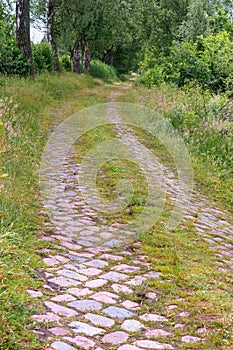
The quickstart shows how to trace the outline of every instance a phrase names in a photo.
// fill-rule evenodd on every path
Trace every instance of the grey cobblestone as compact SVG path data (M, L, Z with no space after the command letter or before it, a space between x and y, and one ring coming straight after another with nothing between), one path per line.
M82 198L77 182L78 165L74 163L73 155L71 153L64 162L64 170L58 180L58 190L67 186L65 198L59 196L55 193L48 203L49 208L57 211L56 219L58 224L56 232L50 237L43 237L54 247L43 251L43 255L45 282L41 291L28 290L28 294L33 298L45 298L44 306L51 311L32 316L39 324L49 323L48 331L43 332L45 339L49 331L50 349L59 350L69 350L86 349L105 350L111 347L121 350L158 349L179 349L179 344L187 345L202 342L208 330L201 328L197 330L196 335L187 335L186 320L189 316L184 307L181 311L174 300L164 306L163 315L151 313L151 306L159 301L157 290L143 294L143 285L154 279L160 282L161 272L153 271L146 255L140 253L141 242L134 245L138 250L136 254L127 247L113 249L111 245L117 245L122 237L115 237L116 228L121 229L124 225L116 223L108 226ZM194 192L189 211L184 220L192 222L196 233L209 245L210 249L217 250L216 257L219 271L227 273L233 269L232 236L233 231L230 224L224 219L225 212L217 208L211 208L210 203L205 198ZM175 175L170 169L165 169L167 184L167 191L172 203L176 200L178 187ZM136 137L130 139L129 147L133 147L136 153L137 142ZM128 136L127 131L120 127L116 130L119 136ZM169 322L174 315L179 318L169 326ZM141 291L141 300L138 296L137 290ZM132 237L132 232L128 232L128 237ZM69 217L65 215L68 211Z

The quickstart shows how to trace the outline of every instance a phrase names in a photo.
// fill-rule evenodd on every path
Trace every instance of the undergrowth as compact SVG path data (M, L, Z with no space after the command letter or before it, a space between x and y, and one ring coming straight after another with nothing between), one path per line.
M227 94L214 94L196 85L181 89L173 85L167 84L163 84L159 87L155 87L151 90L138 86L135 98L142 104L147 106L169 119L175 128L183 138L191 155L195 176L195 181L200 190L228 209L232 210L233 204L233 175L232 171L233 153L233 121L232 117L233 101L229 98Z

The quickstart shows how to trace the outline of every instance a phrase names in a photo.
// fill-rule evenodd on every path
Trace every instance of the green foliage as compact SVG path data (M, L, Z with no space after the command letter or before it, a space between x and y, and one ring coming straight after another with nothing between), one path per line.
M212 5L210 0L194 0L190 1L187 9L187 14L185 19L178 29L179 36L184 40L195 42L199 35L207 35L209 30L209 17L213 14L213 10Z
M167 57L160 57L160 61L156 65L145 72L143 80L144 84L149 87L156 85L162 80L169 82L174 83L180 87L190 83L191 81L198 82L203 88L209 88L214 91L222 91L231 90L233 85L233 58L232 60L233 45L227 32L223 30L223 32L211 35L207 37L198 37L198 41L194 43L188 42L184 42L180 44L176 43L170 49L170 55ZM144 66L149 65L144 62Z
M72 70L72 62L69 56L67 55L63 55L60 59L60 63L62 71L64 71L71 72Z
M187 42L185 42L180 45L175 45L171 47L171 51L170 56L166 58L162 64L163 70L163 80L174 83L180 87L188 83L192 80L197 80L199 83L209 85L210 73L209 67L207 61L200 59L201 51L199 51L196 43L194 44Z
M155 86L152 90L140 89L143 93L142 99L138 102L144 103L151 108L170 120L172 124L184 140L189 150L196 173L196 179L203 188L203 190L207 195L211 195L219 202L232 209L233 203L233 175L232 171L233 153L233 120L232 116L233 104L232 100L227 93L221 93L215 94L211 91L203 88L199 85L195 84L179 88L174 84L170 84L162 82L159 86Z
M158 57L162 52L166 54L174 39L178 39L180 36L180 26L185 22L187 18L188 8L190 1L176 0L157 0L153 1L147 0L143 1L142 8L142 14L143 18L142 29L141 29L144 40L144 48L149 48L153 52L154 56Z
M24 58L22 51L18 47L15 40L15 24L14 26L15 19L12 13L12 3L6 0L2 0L0 4L0 74L17 75L21 76L25 76L29 75L30 71L30 64L28 60Z
M84 46L87 42L90 49L92 59L101 59L104 63L114 65L118 71L125 73L137 68L138 63L143 57L142 45L143 39L141 34L142 30L142 14L143 0L129 0L125 1L117 0L99 0L95 1L95 6L93 6L93 0L68 1L62 0L53 0L55 14L53 23L54 27L54 37L57 43L59 53L66 55L72 53L76 42L80 43L82 55L84 51ZM35 21L39 19L46 24L45 7L45 0L40 2L33 0L32 4L33 17Z
M232 144L233 120L231 114L232 103L227 96L213 95L209 91L204 91L199 87L194 87L182 95L182 102L179 100L179 106L172 111L169 116L173 124L182 134L186 141L189 145L189 149L201 159L206 162L220 169L222 175L229 176L232 172L231 168L233 151ZM177 90L177 96L180 94Z
M25 76L29 75L30 71L30 65L29 61L25 59L21 51L17 46L16 42L14 40L10 39L11 40L5 40L2 42L0 42L0 73L5 74L14 75Z
M158 65L156 65L152 68L147 69L143 76L140 80L146 87L150 88L156 85L157 87L162 81L162 74L161 67Z
M12 4L10 1L6 0L1 0L0 7L0 41L7 36L8 38L13 37L14 29L14 25L15 19L13 14L12 13L13 7L12 9Z
M93 60L92 62L91 60L91 75L96 78L99 78L105 81L113 81L117 80L117 72L115 68L107 65L102 62L97 60Z
M231 17L229 14L229 10L232 11L232 10L224 8L222 6L217 8L215 14L212 15L209 20L209 25L211 33L216 33L220 32L225 31L229 33L231 38L233 37L233 25Z
M139 64L139 68L141 72L145 72L149 69L152 68L156 67L154 66L158 63L158 59L159 58L155 57L154 52L155 49L153 47L149 49L146 49L145 51L144 58Z
M4 40L5 36L4 23L3 19L1 19L1 14L0 16L0 43Z
M133 42L130 42L123 44L115 50L109 63L110 64L112 63L117 70L120 74L124 74L128 73L132 71L136 71L138 66L139 60L137 53L136 55L137 48Z
M52 51L49 45L50 44L42 42L44 43L36 44L32 45L33 57L34 59L35 69L37 73L45 71L52 72L54 69L54 56Z
M199 61L207 64L210 72L210 80L208 85L215 90L231 90L233 85L233 60L232 56L233 48L233 43L230 38L229 34L225 31L224 31L215 35L211 35L206 38L202 38L203 48L203 52L201 56Z

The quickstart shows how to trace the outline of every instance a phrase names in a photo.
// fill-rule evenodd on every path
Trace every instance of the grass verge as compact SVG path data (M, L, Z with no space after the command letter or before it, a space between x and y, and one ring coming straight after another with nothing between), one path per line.
M207 91L203 91L199 86L194 86L184 89L180 89L175 86L165 84L150 90L140 86L131 90L130 96L126 97L122 96L123 101L135 101L152 109L160 114L164 117L169 119L175 128L183 138L191 155L195 178L196 185L199 190L221 206L231 211L233 207L233 175L232 171L233 149L233 140L232 101L227 95L221 94L213 94Z
M35 80L15 78L2 78L2 83L0 95L1 102L0 109L0 119L1 123L0 134L1 149L0 170L0 270L0 346L1 350L36 349L42 349L36 337L28 330L33 329L33 323L30 317L38 306L38 301L30 300L26 292L27 288L38 288L42 282L37 272L42 263L38 254L44 243L37 241L38 232L45 230L43 217L40 213L41 209L38 180L38 170L40 162L40 156L49 134L57 123L76 111L105 100L105 96L100 87L102 83L84 75L80 76L67 73L61 75L40 75ZM98 93L93 92L96 87Z

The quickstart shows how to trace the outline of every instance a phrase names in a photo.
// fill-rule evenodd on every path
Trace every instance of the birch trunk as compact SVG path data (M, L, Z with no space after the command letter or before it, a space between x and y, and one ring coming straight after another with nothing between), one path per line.
M83 62L85 70L89 73L90 73L90 67L91 53L87 42L85 42L84 51L84 55L83 59L84 58Z
M80 74L81 72L81 68L80 64L81 58L81 44L79 39L78 38L74 46L72 54L73 68L73 72L76 73Z
M54 12L55 7L53 1L54 0L46 0L46 12L47 40L54 54L54 67L56 71L60 72L61 70L58 54L56 40L54 34L54 20L55 10Z
M29 60L31 65L31 74L34 78L35 74L35 70L32 52L30 37L30 5L29 0L16 0L16 38L18 46L22 51L25 57L25 58Z

